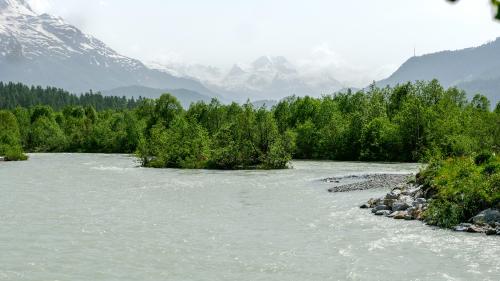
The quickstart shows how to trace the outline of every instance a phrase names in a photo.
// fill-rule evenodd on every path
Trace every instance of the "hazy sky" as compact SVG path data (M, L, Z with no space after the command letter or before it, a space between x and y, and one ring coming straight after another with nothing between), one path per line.
M476 46L500 36L500 22L493 22L489 0L463 0L454 6L443 0L251 0L53 0L30 0L31 5L38 11L46 12L65 18L68 22L97 37L122 54L147 61L153 61L208 64L225 68L235 63L247 63L262 55L283 56L299 65L329 69L341 80L347 80L360 84L388 75L413 54L414 46L418 54Z

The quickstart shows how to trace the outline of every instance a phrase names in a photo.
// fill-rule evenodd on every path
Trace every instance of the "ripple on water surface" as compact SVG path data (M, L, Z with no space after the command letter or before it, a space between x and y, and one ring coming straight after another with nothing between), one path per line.
M0 280L305 280L500 280L500 238L458 233L429 227L417 222L397 221L375 216L357 206L369 198L382 195L387 190L381 189L331 194L325 191L331 185L319 180L327 177L372 173L410 173L419 170L416 164L349 163L294 161L294 169L279 171L208 171L162 170L138 168L134 158L123 155L67 154L33 154L28 162L0 164L0 274Z

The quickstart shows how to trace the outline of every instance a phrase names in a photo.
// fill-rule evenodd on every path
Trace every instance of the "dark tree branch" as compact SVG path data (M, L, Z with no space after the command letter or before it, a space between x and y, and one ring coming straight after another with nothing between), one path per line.
M492 5L496 7L497 13L496 11L495 19L500 20L500 0L490 0ZM460 1L458 0L447 0L448 2L452 2L454 3Z

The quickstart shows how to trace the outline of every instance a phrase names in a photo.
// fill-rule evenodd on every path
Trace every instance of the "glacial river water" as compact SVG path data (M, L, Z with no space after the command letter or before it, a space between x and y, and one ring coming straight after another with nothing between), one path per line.
M325 191L331 185L319 180L326 177L352 174L417 172L416 164L385 164L318 162L293 162L294 169L278 171L209 171L139 169L134 159L126 155L34 154L28 162L0 163L0 280L34 280L38 281L73 280L187 280L233 281L246 280L315 281L334 280L500 280L500 238L460 233L428 227L419 222L398 221L374 216L368 211L359 209L358 205L370 198L384 194L386 189L331 194Z

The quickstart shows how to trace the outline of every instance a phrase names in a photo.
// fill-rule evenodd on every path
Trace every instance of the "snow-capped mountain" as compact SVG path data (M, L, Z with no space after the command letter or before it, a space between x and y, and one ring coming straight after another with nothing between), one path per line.
M119 54L99 40L82 32L78 28L66 23L63 19L46 14L38 14L33 11L25 0L0 0L0 80L5 81L23 82L27 84L57 86L76 92L82 92L90 89L99 90L106 90L124 86L139 85L155 88L188 89L204 95L213 96L213 93L196 80L178 77L146 67L142 62Z
M240 65L236 64L226 72L214 67L198 65L183 65L177 64L163 65L155 64L153 67L181 77L190 77L198 80L204 83L207 87L229 99L234 99L243 101L249 98L253 100L266 99L274 99L278 100L284 97L292 95L307 95L318 96L331 93L343 87L342 84L329 75L323 75L320 77L311 77L297 69L297 67L291 63L284 57L280 56L274 57L263 56L248 65Z

